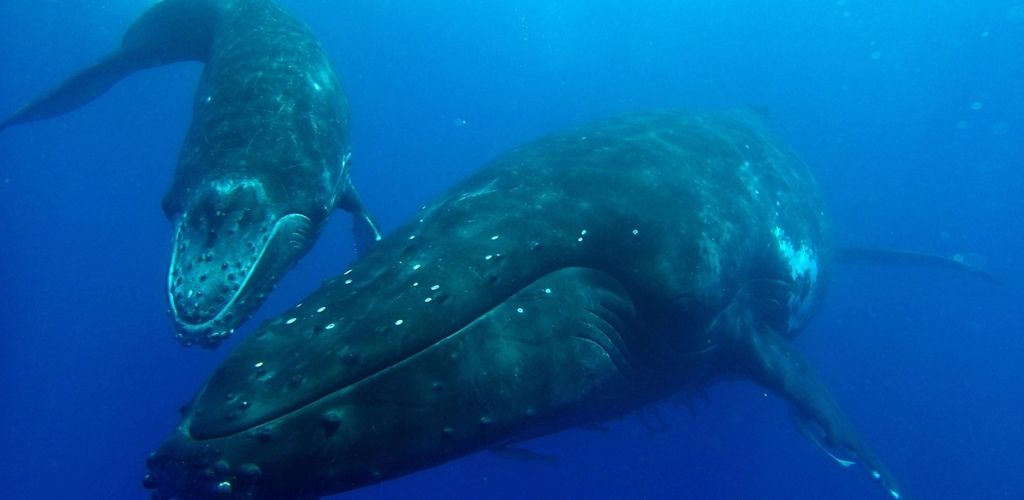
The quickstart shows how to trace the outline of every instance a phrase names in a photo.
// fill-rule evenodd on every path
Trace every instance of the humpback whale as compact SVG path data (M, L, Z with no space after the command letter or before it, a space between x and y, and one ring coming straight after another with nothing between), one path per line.
M145 68L187 60L201 61L205 66L194 100L192 122L180 153L173 182L161 205L176 229L166 287L178 338L185 343L216 347L255 311L282 275L310 249L334 207L353 213L357 246L363 248L381 236L350 181L348 103L327 55L306 26L270 0L165 0L152 7L129 27L119 50L86 68L0 123L0 128L61 115L91 101L127 75Z
M342 274L240 343L187 406L178 428L149 458L145 484L156 498L314 498L375 483L482 450L511 445L524 439L621 416L681 392L697 391L719 380L739 377L755 382L790 403L798 427L845 466L857 461L894 499L902 496L899 486L861 437L793 343L823 298L834 258L829 222L816 184L802 160L769 133L757 117L742 111L710 113L661 111L615 117L541 138L502 155L426 207Z

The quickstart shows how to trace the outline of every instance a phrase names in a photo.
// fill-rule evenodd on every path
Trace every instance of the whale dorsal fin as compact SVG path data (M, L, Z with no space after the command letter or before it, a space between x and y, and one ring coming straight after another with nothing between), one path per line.
M56 87L43 94L0 123L0 131L12 125L56 117L78 108L97 98L126 76L142 69L188 60L205 61L225 2L217 0L166 0L155 5L134 22L126 32L120 49L76 73Z

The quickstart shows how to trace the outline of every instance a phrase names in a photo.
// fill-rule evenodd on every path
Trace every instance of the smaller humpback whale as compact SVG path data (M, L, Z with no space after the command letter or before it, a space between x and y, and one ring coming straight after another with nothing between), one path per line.
M216 347L255 311L282 275L310 249L334 207L353 213L357 245L361 250L381 236L350 181L348 103L328 57L305 25L269 0L164 0L145 12L125 33L121 49L76 74L0 123L0 128L64 114L98 97L122 78L138 70L181 61L199 61L206 64L195 96L192 122L180 154L172 186L162 202L165 213L176 225L167 289L179 339L185 343Z
M902 497L900 487L866 444L793 343L823 299L834 256L828 220L815 183L803 162L748 113L649 112L608 119L544 137L503 155L429 205L350 268L279 318L269 321L233 351L186 408L180 425L149 459L145 484L157 499L182 498L309 499L369 485L476 452L511 445L524 439L618 417L680 393L697 392L719 380L741 377L761 385L791 404L797 427L842 465L860 464L893 499Z

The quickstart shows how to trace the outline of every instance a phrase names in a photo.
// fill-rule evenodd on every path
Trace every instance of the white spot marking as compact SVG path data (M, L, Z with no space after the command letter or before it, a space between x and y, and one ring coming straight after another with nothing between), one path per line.
M352 271L352 269L350 269L346 270L343 274L344 275L349 275Z
M440 287L440 285L435 284L430 287L430 290L435 291L439 289Z
M255 369L256 368L262 368L260 367L264 366L264 362L261 361L254 364Z
M294 317L287 320L286 323L287 324L289 325L295 323L297 320L298 319Z
M414 287L418 287L419 286L419 282L415 282L411 285Z
M321 313L325 311L326 310L326 306L322 306L317 309L318 314L319 313Z
M493 257L493 255L489 254L485 256L485 260L491 260Z
M432 301L433 299L430 297L428 297L424 299L424 303L428 303Z
M322 90L322 86L317 82L313 79L312 75L307 75L308 82L311 84L312 88L316 91L320 91Z
M394 322L395 326L401 326L404 322L404 320L400 319L399 319Z
M353 280L351 279L346 279L344 283L345 285L349 285L352 284Z
M521 314L524 313L524 309L522 307L518 307L516 311Z
M552 289L550 288L545 288L544 291L546 294L550 294L552 293Z
M500 236L498 235L494 235L490 238L492 241L497 240L498 240Z
M638 235L639 232L637 228L634 228L631 232L634 236Z
M328 330L334 329L336 326L336 324L335 323L331 323L327 325L326 325L325 329Z
M412 268L414 271L420 269L421 267L421 265L419 264L414 264Z

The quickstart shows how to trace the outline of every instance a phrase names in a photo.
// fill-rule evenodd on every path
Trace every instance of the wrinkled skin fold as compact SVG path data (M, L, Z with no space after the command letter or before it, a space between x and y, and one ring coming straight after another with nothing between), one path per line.
M814 182L801 160L769 134L757 118L742 112L700 113L664 111L622 116L553 134L506 153L425 208L352 267L239 345L187 407L181 424L149 459L145 485L159 498L314 498L379 482L484 449L619 416L680 392L739 375L762 385L792 404L800 426L823 445L850 454L896 498L900 491L790 341L807 322L824 294L832 256L827 219Z

